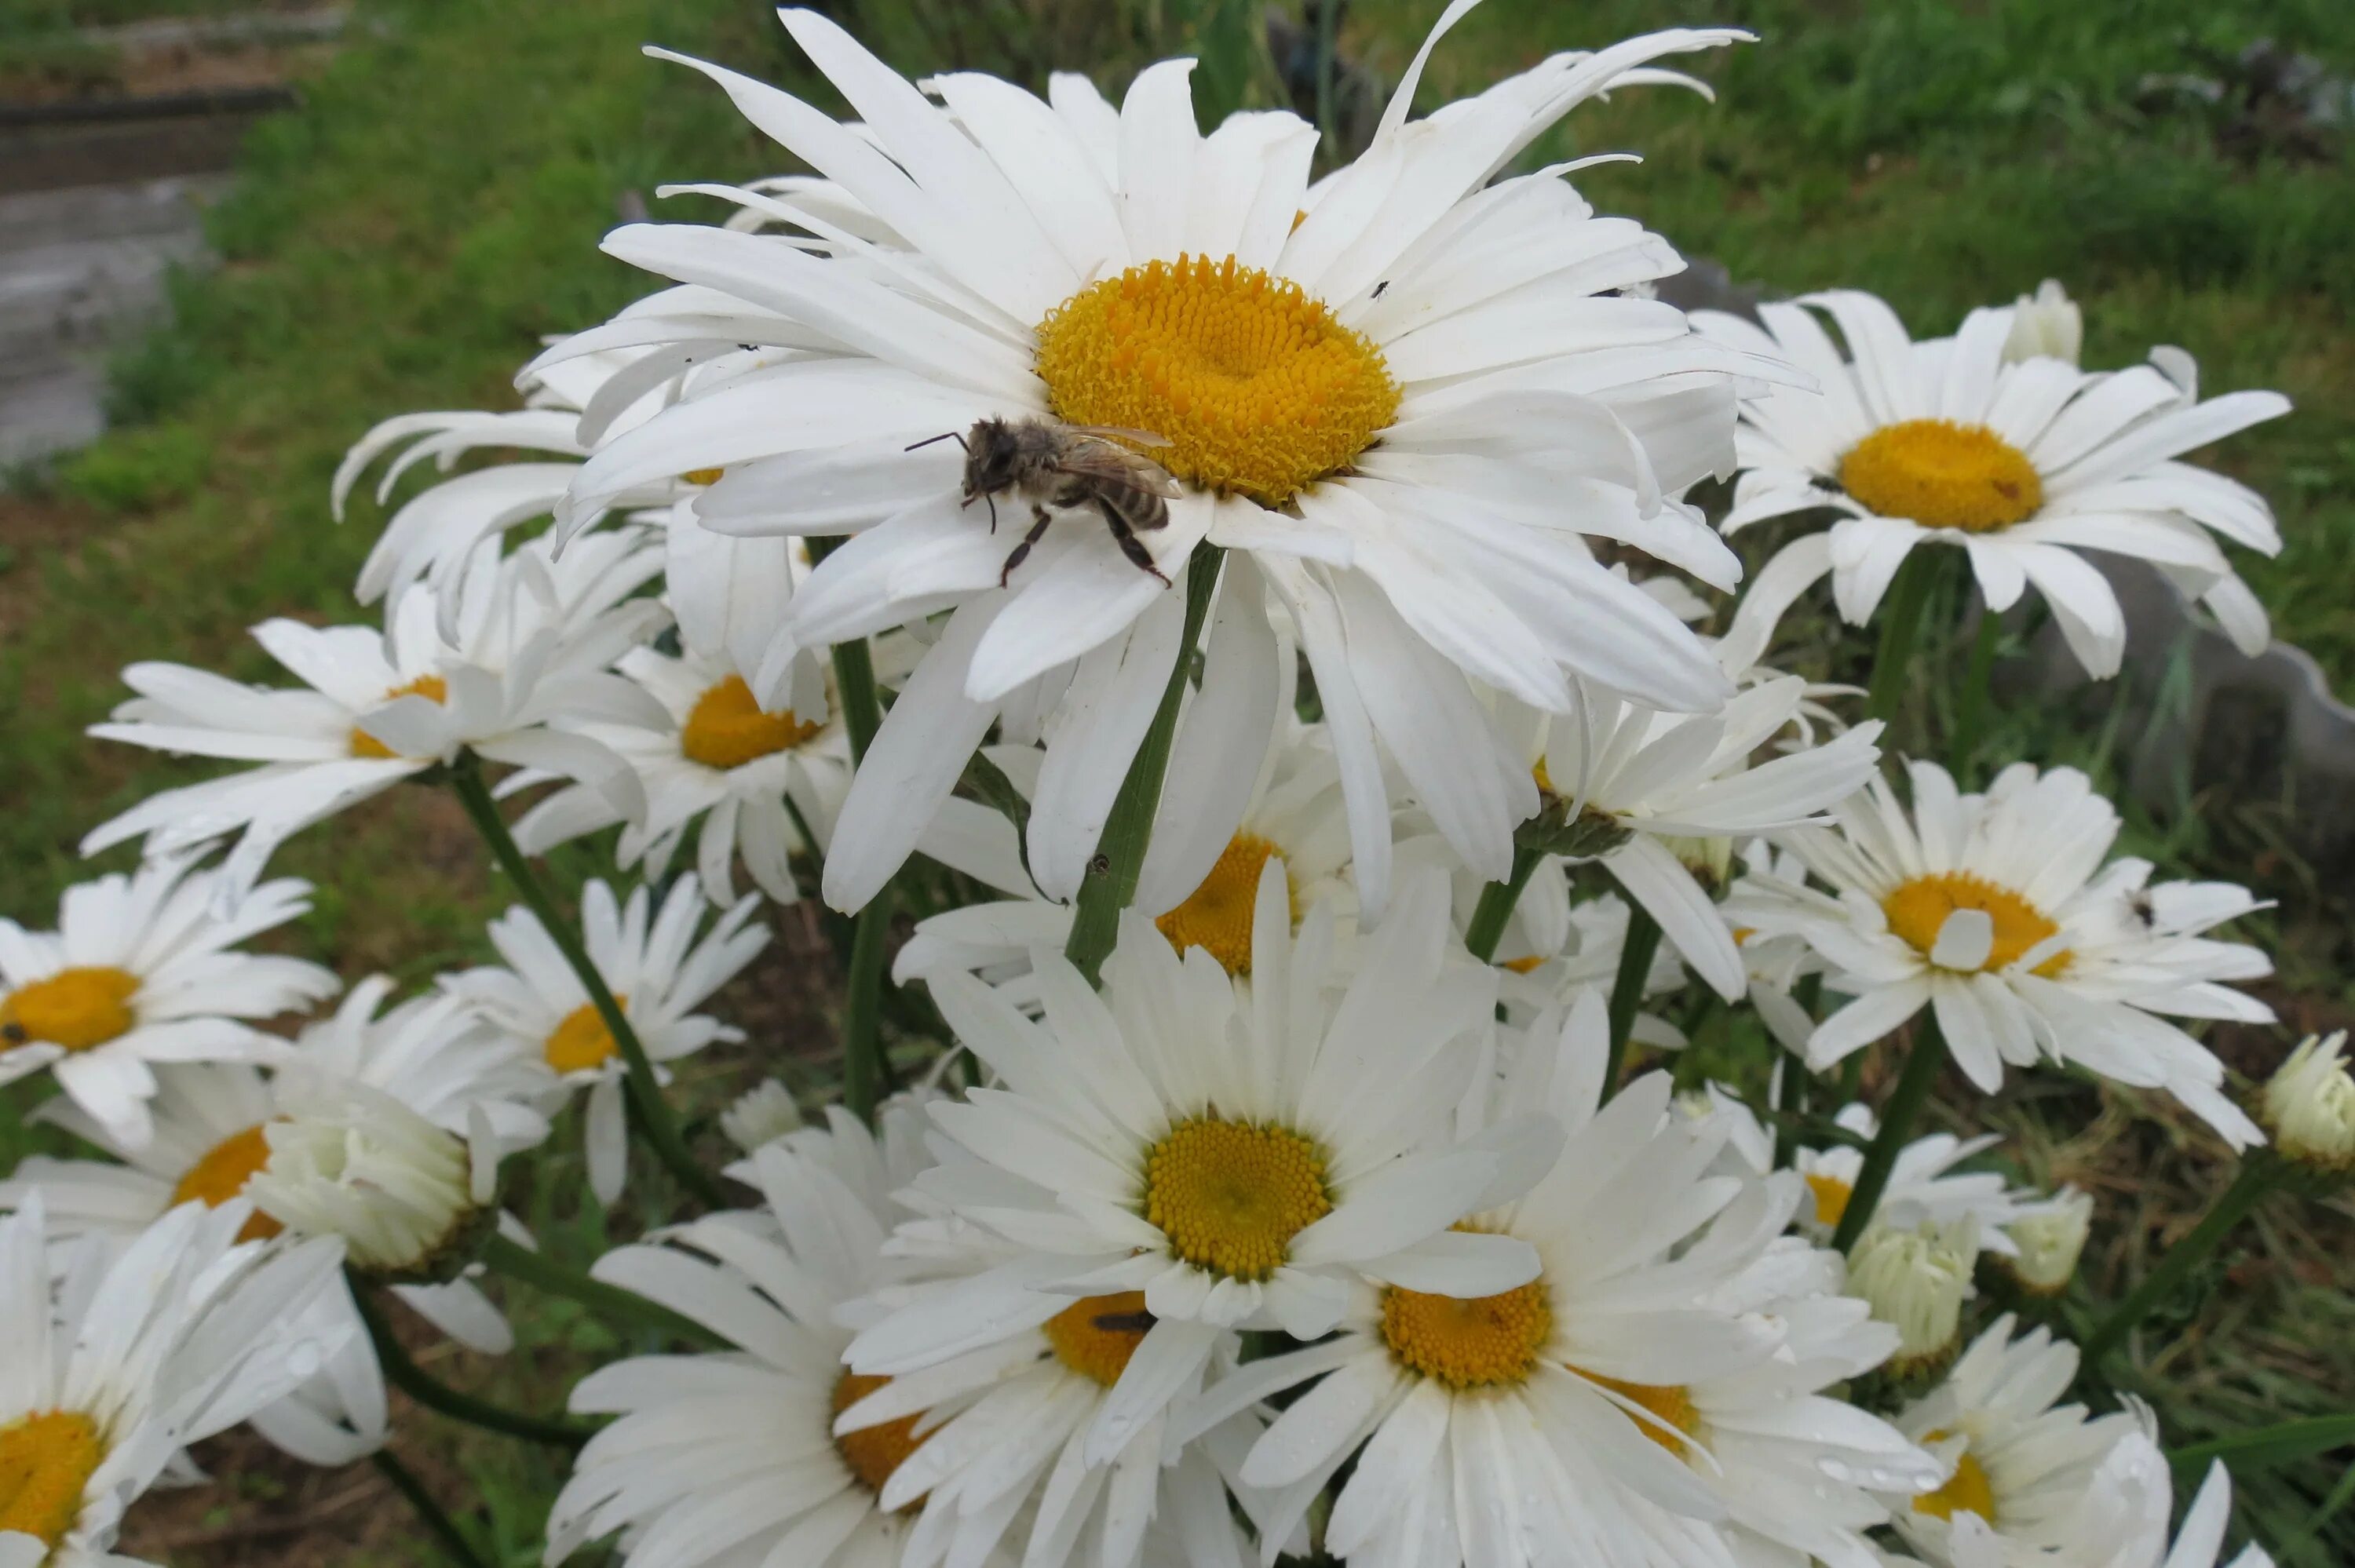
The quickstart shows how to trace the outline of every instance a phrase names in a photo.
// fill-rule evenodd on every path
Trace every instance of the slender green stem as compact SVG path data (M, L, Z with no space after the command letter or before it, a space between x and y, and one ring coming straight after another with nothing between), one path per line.
M1162 791L1178 714L1191 671L1192 660L1220 572L1223 552L1206 542L1197 546L1189 562L1183 629L1173 667L1156 714L1116 797L1077 895L1066 956L1093 984L1116 939L1120 912L1133 901Z
M1869 1149L1834 1235L1834 1245L1844 1254L1849 1251L1869 1224L1877 1209L1898 1155L1909 1140L1913 1127L1946 1058L1945 1044L1932 1013L1926 1010L1917 1017L1913 1042L1897 1083L1881 1114L1879 1130Z
M1773 1108L1781 1113L1775 1127L1774 1168L1789 1169L1796 1148L1796 1126L1806 1116L1813 1086L1813 1075L1808 1071L1803 1055L1777 1054L1781 1075L1781 1091ZM1800 977L1792 991L1793 1000L1813 1022L1821 1001L1822 975L1812 973Z
M444 1384L417 1365L393 1335L378 1307L356 1280L352 1296L388 1381L418 1404L450 1417L504 1435L569 1450L579 1449L594 1430L586 1425L511 1411Z
M888 882L857 914L841 1031L845 1107L871 1125L886 1075L879 1036L885 942L897 901L893 885ZM832 653L837 690L855 765L863 760L882 719L868 644L862 639L836 645Z
M1629 916L1619 965L1608 1002L1608 1046L1602 1080L1602 1097L1606 1100L1615 1093L1627 1045L1662 936L1661 927L1645 907L1631 896L1626 898Z
M1317 11L1315 111L1322 148L1327 160L1338 161L1343 153L1336 122L1336 74L1337 15L1343 0L1319 0Z
M1516 845L1508 881L1485 885L1466 931L1465 943L1472 955L1485 963L1491 960L1512 912L1543 855L1541 852Z
M430 1495L418 1478L387 1450L379 1449L371 1457L375 1467L400 1492L448 1555L463 1568L489 1568L488 1560L478 1551L456 1523Z
M863 638L836 645L832 651L838 698L842 706L854 764L862 760L881 722L881 710L868 644Z
M2000 617L1982 604L1964 685L1959 694L1955 725L1949 749L1949 760L1958 778L1966 780L1975 776L1969 772L1977 745L2000 628Z
M2088 1369L2097 1368L2107 1355L2121 1346L2127 1334L2156 1307L2171 1297L2250 1211L2281 1181L2286 1165L2258 1151L2245 1157L2235 1178L2189 1234L2166 1251L2152 1268L2083 1342L2083 1360Z
M1866 711L1870 717L1892 723L1902 703L1928 592L1935 574L1935 565L1928 546L1918 546L1908 554L1881 606L1882 630L1870 683Z
M627 1289L607 1284L560 1265L494 1232L484 1245L481 1258L493 1270L547 1293L565 1297L607 1317L623 1319L704 1348L721 1347L725 1341L704 1326Z
M478 760L469 751L447 770L455 793L496 859L571 967L626 1063L628 1096L636 1108L635 1126L661 1161L685 1187L711 1207L726 1207L730 1200L717 1181L694 1160L677 1128L643 1044L613 993L586 951L577 932L560 911L509 832L483 779Z

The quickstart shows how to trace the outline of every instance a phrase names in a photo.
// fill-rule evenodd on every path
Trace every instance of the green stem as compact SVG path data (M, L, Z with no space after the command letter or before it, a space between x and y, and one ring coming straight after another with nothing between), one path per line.
M1626 897L1629 917L1618 969L1608 1001L1608 1045L1602 1079L1602 1097L1606 1101L1615 1093L1626 1048L1662 936L1661 927L1640 903L1630 896Z
M2275 1425L2170 1450L2167 1457L2176 1466L2203 1465L2219 1457L2233 1463L2235 1470L2283 1463L2345 1446L2355 1440L2355 1414L2339 1414Z
M1328 160L1338 161L1342 152L1336 124L1336 69L1337 14L1343 0L1320 0L1316 26L1316 63L1315 108L1321 149Z
M1775 1128L1774 1168L1789 1169L1796 1148L1796 1128L1806 1113L1814 1080L1803 1055L1785 1055L1779 1058L1782 1074L1782 1090L1773 1107L1784 1115L1778 1118ZM1793 990L1794 1000L1814 1022L1820 1001L1822 975L1812 973L1800 977Z
M2174 1294L2190 1274L2213 1253L2223 1239L2282 1179L2283 1164L2258 1152L2245 1158L2232 1182L2188 1235L2167 1250L2155 1266L2083 1342L2083 1361L2087 1369L2096 1369L2107 1355L2120 1347L2127 1334L2156 1307Z
M1868 716L1891 723L1902 703L1926 599L1935 573L1929 548L1924 545L1909 552L1881 605L1882 630L1870 683L1867 705Z
M725 1348L720 1337L700 1324L627 1289L607 1284L573 1270L494 1232L483 1245L482 1260L496 1272L549 1294L562 1296L605 1316L621 1319L704 1348Z
M1965 683L1960 694L1955 731L1949 750L1951 762L1958 778L1968 780L1984 714L1986 698L2000 630L2000 617L1983 604L1974 640Z
M388 1382L418 1404L452 1418L520 1439L578 1451L594 1430L588 1425L511 1411L443 1384L418 1365L392 1334L379 1309L364 1289L356 1287L351 1294Z
M1543 856L1541 852L1515 845L1508 880L1485 885L1466 931L1465 945L1473 956L1484 962L1491 961L1510 916L1527 885Z
M448 1555L463 1568L489 1568L487 1560L479 1552L454 1521L430 1495L418 1478L387 1450L379 1449L371 1457L375 1467L400 1492Z
M633 1121L661 1161L685 1187L710 1207L727 1207L730 1200L716 1180L693 1159L677 1128L643 1044L613 993L509 832L483 779L478 759L467 751L447 771L455 793L493 854L580 980L600 1018L622 1054L626 1065L628 1095L637 1112Z
M896 901L893 886L889 882L856 916L841 1030L845 1107L871 1126L886 1076L879 1035L885 944ZM855 767L863 760L882 719L868 643L862 639L836 645L832 652L838 698L842 706Z
M1926 1010L1918 1016L1914 1039L1898 1081L1881 1115L1880 1128L1869 1150L1835 1234L1834 1245L1843 1253L1849 1251L1875 1214L1898 1155L1909 1140L1913 1127L1946 1058L1945 1044L1932 1013Z
M1066 957L1093 983L1116 941L1120 912L1132 904L1162 791L1182 698L1191 673L1192 660L1222 567L1222 551L1206 542L1197 546L1189 562L1183 629L1173 667L1156 714L1117 794L1075 900Z
M881 711L869 648L864 638L836 645L832 651L832 660L854 763L861 762L881 722Z

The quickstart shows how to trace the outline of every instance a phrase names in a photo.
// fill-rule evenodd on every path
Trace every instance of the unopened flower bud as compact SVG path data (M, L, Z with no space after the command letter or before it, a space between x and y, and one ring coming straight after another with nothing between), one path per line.
M1924 1224L1909 1230L1876 1225L1857 1242L1849 1261L1847 1294L1866 1300L1874 1317L1898 1329L1901 1348L1887 1370L1902 1378L1936 1370L1957 1350L1962 1303L1971 1295L1973 1267L1978 1249L1977 1219L1968 1216L1949 1225Z
M2011 328L2002 354L2004 363L2015 363L2033 357L2052 357L2074 365L2080 361L2083 337L2082 309L2068 297L2059 281L2047 279L2033 296L2021 295L2015 304Z
M430 1122L389 1096L347 1086L262 1128L271 1157L245 1188L259 1208L297 1234L342 1236L352 1266L378 1277L405 1283L446 1281L471 1261L476 1242L496 1214L466 1141Z
M801 1110L789 1090L776 1079L770 1077L739 1097L719 1114L721 1130L740 1150L748 1154L767 1144L801 1128L805 1124Z
M2024 1207L2003 1229L2019 1249L2017 1255L2002 1261L2019 1288L2038 1296L2057 1296L2065 1290L2073 1276L2089 1233L2094 1203L2090 1194L2066 1187L2049 1199Z
M1731 878L1735 845L1731 838L1668 836L1659 840L1703 888L1713 894L1726 886Z
M2302 1165L2339 1174L2355 1171L2355 1078L2351 1078L2344 1056L2346 1034L2343 1031L2323 1037L2307 1037L2277 1069L2264 1090L2261 1116L2281 1155Z

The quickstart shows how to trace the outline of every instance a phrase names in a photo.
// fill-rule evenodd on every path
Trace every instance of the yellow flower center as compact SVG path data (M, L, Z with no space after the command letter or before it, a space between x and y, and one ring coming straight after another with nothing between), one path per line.
M1653 1419L1646 1421L1629 1414L1628 1417L1643 1434L1670 1452L1681 1456L1686 1446L1700 1435L1700 1418L1687 1389L1680 1385L1653 1385L1626 1382L1576 1369L1583 1379L1636 1405Z
M218 1207L241 1194L250 1178L266 1167L272 1155L262 1125L257 1125L229 1136L211 1149L183 1174L173 1190L172 1206L199 1201L208 1207ZM265 1240L279 1234L283 1227L278 1220L257 1210L238 1234L240 1241Z
M1144 1215L1167 1236L1174 1252L1185 1261L1226 1277L1263 1281L1287 1261L1291 1238L1332 1210L1324 1154L1312 1140L1286 1128L1230 1121L1210 1116L1178 1124L1147 1153Z
M926 1439L915 1433L922 1413L916 1413L885 1423L833 1436L836 1448L853 1475L868 1490L879 1495L894 1472ZM831 1397L831 1411L836 1416L890 1383L890 1378L844 1372L837 1383ZM922 1504L918 1498L900 1511L911 1510Z
M1542 966L1546 959L1544 955L1534 954L1500 961L1498 967L1519 975L1530 974Z
M1816 1221L1822 1225L1837 1227L1844 1216L1853 1192L1852 1184L1834 1177L1812 1172L1805 1175L1805 1181L1813 1193Z
M1396 415L1401 395L1378 349L1295 285L1235 261L1181 256L1176 263L1157 260L1089 286L1049 313L1039 327L1036 366L1058 417L1071 423L1139 429L1167 440L1149 455L1172 473L1203 487L1279 505L1320 479L1348 469Z
M1258 884L1266 862L1280 852L1272 842L1245 832L1233 837L1204 880L1180 905L1155 919L1157 928L1181 954L1195 946L1208 950L1231 976L1247 976L1251 971L1254 913ZM1294 920L1299 916L1297 892L1288 886Z
M1913 1511L1949 1521L1959 1512L1974 1512L1991 1525L1996 1523L1996 1507L1992 1488L1983 1466L1966 1451L1958 1460L1953 1476L1937 1489L1914 1498ZM1933 1433L1928 1441L1937 1441L1944 1434Z
M1925 957L1931 953L1947 916L1958 909L1978 909L1989 915L1993 927L1993 945L1982 970L2003 970L2060 930L2060 926L2019 895L1969 873L1945 872L1918 876L1899 885L1883 900L1882 908L1891 930ZM2046 978L2057 976L2067 965L2070 954L2064 949L2041 961L2032 971Z
M567 1015L548 1036L543 1047L545 1060L555 1072L565 1074L594 1068L618 1054L618 1046L592 1001L582 1003ZM625 994L617 994L616 1004L626 1009L628 1000Z
M1458 1390L1521 1383L1536 1369L1540 1354L1551 1334L1553 1319L1547 1290L1541 1279L1497 1295L1464 1299L1391 1287L1383 1291L1381 1333L1394 1358L1401 1364Z
M1142 1291L1130 1291L1082 1298L1045 1322L1043 1331L1058 1359L1067 1367L1108 1388L1116 1383L1152 1323Z
M122 969L107 967L75 967L33 982L0 1000L0 1049L35 1043L48 1043L75 1053L100 1046L131 1031L138 1021L130 1002L141 986L138 978Z
M442 676L427 674L388 691L383 700L388 703L408 695L422 696L438 705L445 704L447 696L447 683ZM397 754L389 747L356 726L350 736L350 749L355 757L375 759L393 759Z
M75 1411L56 1410L27 1415L0 1428L0 1531L27 1534L54 1549L72 1526L80 1510L85 1486L105 1456L98 1425L90 1416Z
M743 677L731 674L699 695L681 732L681 751L688 759L716 769L730 769L805 743L821 731L822 724L800 722L790 709L771 713L760 708Z
M2003 530L2035 514L2043 500L2041 475L2024 454L1986 427L1932 418L1909 420L1878 429L1852 448L1840 461L1839 482L1849 495L1878 515L1910 519L1926 527L1980 533Z
M699 486L708 486L718 482L724 473L724 467L709 467L686 471L679 476L685 482Z

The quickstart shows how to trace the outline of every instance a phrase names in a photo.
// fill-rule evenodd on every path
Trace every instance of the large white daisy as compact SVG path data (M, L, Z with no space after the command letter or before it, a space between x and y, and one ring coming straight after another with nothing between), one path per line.
M0 917L0 1085L50 1068L61 1090L119 1140L135 1147L150 1137L149 1103L158 1091L150 1063L264 1059L283 1045L249 1022L301 1009L335 992L339 983L329 970L298 959L239 951L236 945L308 913L310 885L288 878L261 885L233 913L218 909L222 873L197 869L185 853L150 863L130 876L113 873L64 892L55 932L32 932Z
M1230 549L1227 592L1275 595L1310 658L1346 768L1370 906L1380 906L1388 876L1370 839L1388 829L1377 736L1451 840L1488 875L1503 876L1532 788L1484 717L1465 676L1559 707L1572 672L1665 708L1713 707L1724 679L1675 617L1593 561L1582 535L1623 540L1726 588L1738 566L1674 493L1729 461L1733 374L1785 372L1698 337L1674 308L1614 291L1678 270L1673 250L1629 221L1597 218L1554 169L1489 182L1572 105L1610 86L1668 79L1644 62L1740 38L1731 30L1668 30L1592 54L1564 54L1417 122L1407 117L1431 45L1476 2L1455 0L1408 70L1366 156L1311 186L1315 129L1286 112L1242 114L1201 136L1180 59L1144 71L1116 111L1080 77L1055 77L1048 101L968 71L929 79L937 104L815 13L783 13L794 39L862 119L854 129L781 90L697 61L744 113L893 238L878 243L790 191L694 186L782 220L792 234L643 224L609 236L608 251L680 284L555 354L659 342L691 371L678 403L597 450L567 502L577 519L658 478L717 467L726 473L697 503L708 523L734 531L858 535L818 567L792 618L804 644L838 641L952 608L957 611L861 772L826 878L829 901L855 907L881 885L999 713L1068 683L1103 694L1082 731L1087 800L1116 789L1176 655L1174 580L1199 540ZM1025 504L1001 497L999 534L961 492L958 445L911 446L995 417L1139 429L1179 486L1166 528L1141 536L1159 576L1130 564L1092 513L1065 517L1001 588ZM1206 706L1194 745L1259 744L1275 682L1263 634L1230 701ZM1085 864L1100 817L1033 818L1032 863L1056 898L1063 863Z
M2271 1022L2272 1010L2223 983L2263 978L2272 965L2255 948L2207 938L2202 932L2261 906L2244 889L2221 883L2149 885L2150 863L2131 857L2105 862L2121 825L2116 811L2075 768L2039 771L2024 762L2003 769L1985 794L1961 794L1943 768L1913 762L1911 816L1881 778L1834 811L1837 826L1781 835L1808 870L1837 891L1830 895L1768 874L1746 877L1738 918L1762 932L1801 935L1834 969L1828 986L1853 999L1815 1030L1807 1061L1817 1071L1889 1033L1929 1004L1957 1065L1982 1091L1994 1092L2005 1071L2049 1058L2075 1064L2124 1085L2166 1089L2238 1148L2263 1141L2263 1134L2222 1091L2222 1064L2165 1015Z
M2136 1430L2117 1442L2096 1469L2051 1545L2029 1558L2033 1568L2215 1568L2232 1512L2231 1478L2222 1460L2212 1462L2170 1543L2174 1476L2165 1456L2148 1435ZM1948 1540L1951 1568L2011 1568L2020 1561L1999 1532L1971 1515L1958 1516ZM2253 1542L2232 1559L2229 1568L2272 1568L2272 1557Z
M2009 359L2017 307L1973 310L1954 337L1913 343L1886 302L1859 291L1835 291L1760 308L1764 328L1718 312L1695 316L1705 335L1729 346L1785 357L1814 376L1818 392L1779 387L1744 403L1737 442L1742 471L1723 531L1796 513L1828 509L1842 515L1828 529L1796 538L1759 573L1739 619L1769 629L1793 599L1828 572L1842 617L1864 625L1914 546L1933 542L1963 546L1987 607L2000 613L2035 585L2080 662L2097 679L2118 672L2126 636L2123 613L2105 578L2077 552L2091 550L2145 558L2211 609L2244 652L2261 652L2269 636L2264 611L2206 531L2272 556L2281 540L2264 498L2231 479L2173 460L2290 408L2276 392L2242 391L2199 402L2191 360L2177 349L2154 353L2154 365L2097 374L2044 354ZM1840 327L1844 355L1812 313L1820 309Z

